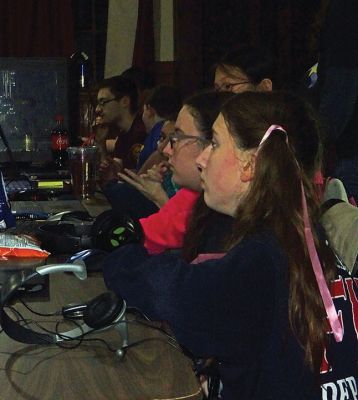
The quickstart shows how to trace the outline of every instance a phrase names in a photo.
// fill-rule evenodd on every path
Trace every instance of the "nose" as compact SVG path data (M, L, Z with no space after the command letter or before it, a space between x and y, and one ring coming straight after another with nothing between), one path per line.
M211 144L204 148L204 149L199 155L196 159L196 164L199 171L201 171L206 168L207 163L211 150Z
M102 111L102 107L98 104L97 104L95 109L95 113L98 114Z
M173 154L173 150L169 140L168 140L164 147L162 151L164 155L168 156L168 157L172 155Z

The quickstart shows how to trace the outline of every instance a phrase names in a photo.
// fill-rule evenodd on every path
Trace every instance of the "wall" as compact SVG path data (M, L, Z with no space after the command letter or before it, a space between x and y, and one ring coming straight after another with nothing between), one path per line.
M107 42L105 72L105 78L122 73L126 69L131 66L134 45L138 12L138 0L109 0L108 15ZM169 75L173 74L174 47L173 32L173 0L153 0L154 18L155 56L156 63L155 68L155 73L156 77L160 82L173 80Z

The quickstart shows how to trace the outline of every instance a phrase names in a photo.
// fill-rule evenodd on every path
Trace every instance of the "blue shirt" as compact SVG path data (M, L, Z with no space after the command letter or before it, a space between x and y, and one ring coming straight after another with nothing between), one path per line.
M137 170L139 170L148 158L157 148L157 144L159 139L161 135L161 130L164 123L164 120L157 122L152 128L146 137L145 141L144 142L144 146L138 157Z

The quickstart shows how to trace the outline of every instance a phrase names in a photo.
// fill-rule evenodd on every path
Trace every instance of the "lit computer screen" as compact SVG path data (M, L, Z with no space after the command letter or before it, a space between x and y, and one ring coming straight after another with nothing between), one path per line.
M54 116L61 113L64 117L64 123L68 126L69 113L68 108L68 64L65 58L0 58L0 124L7 139L15 160L19 165L43 165L50 162L52 157L50 144L51 140L51 129L55 124ZM0 138L0 164L9 162L9 155L3 142Z

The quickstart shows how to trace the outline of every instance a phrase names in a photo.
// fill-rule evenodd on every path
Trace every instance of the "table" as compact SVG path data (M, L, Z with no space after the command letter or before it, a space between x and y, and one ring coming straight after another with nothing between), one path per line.
M57 399L83 399L90 400L113 399L126 400L165 399L201 399L202 395L190 361L181 351L169 345L164 334L134 322L128 322L129 343L146 338L156 339L141 344L128 350L122 362L100 342L87 342L74 349L61 349L54 345L48 346L27 345L14 341L3 333L0 334L0 399L48 400ZM64 305L75 302L87 301L106 290L101 274L94 271L85 281L81 281L70 273L50 274L50 301L30 302L31 307L40 312L47 312L60 309ZM106 332L96 333L91 336L105 339L113 346L120 345L121 339L117 332L112 329ZM98 213L104 206L93 200L84 204L84 208L91 207L92 213ZM20 304L16 304L16 308L26 317L41 321L41 317L34 316ZM127 314L128 320L135 320L134 315Z

